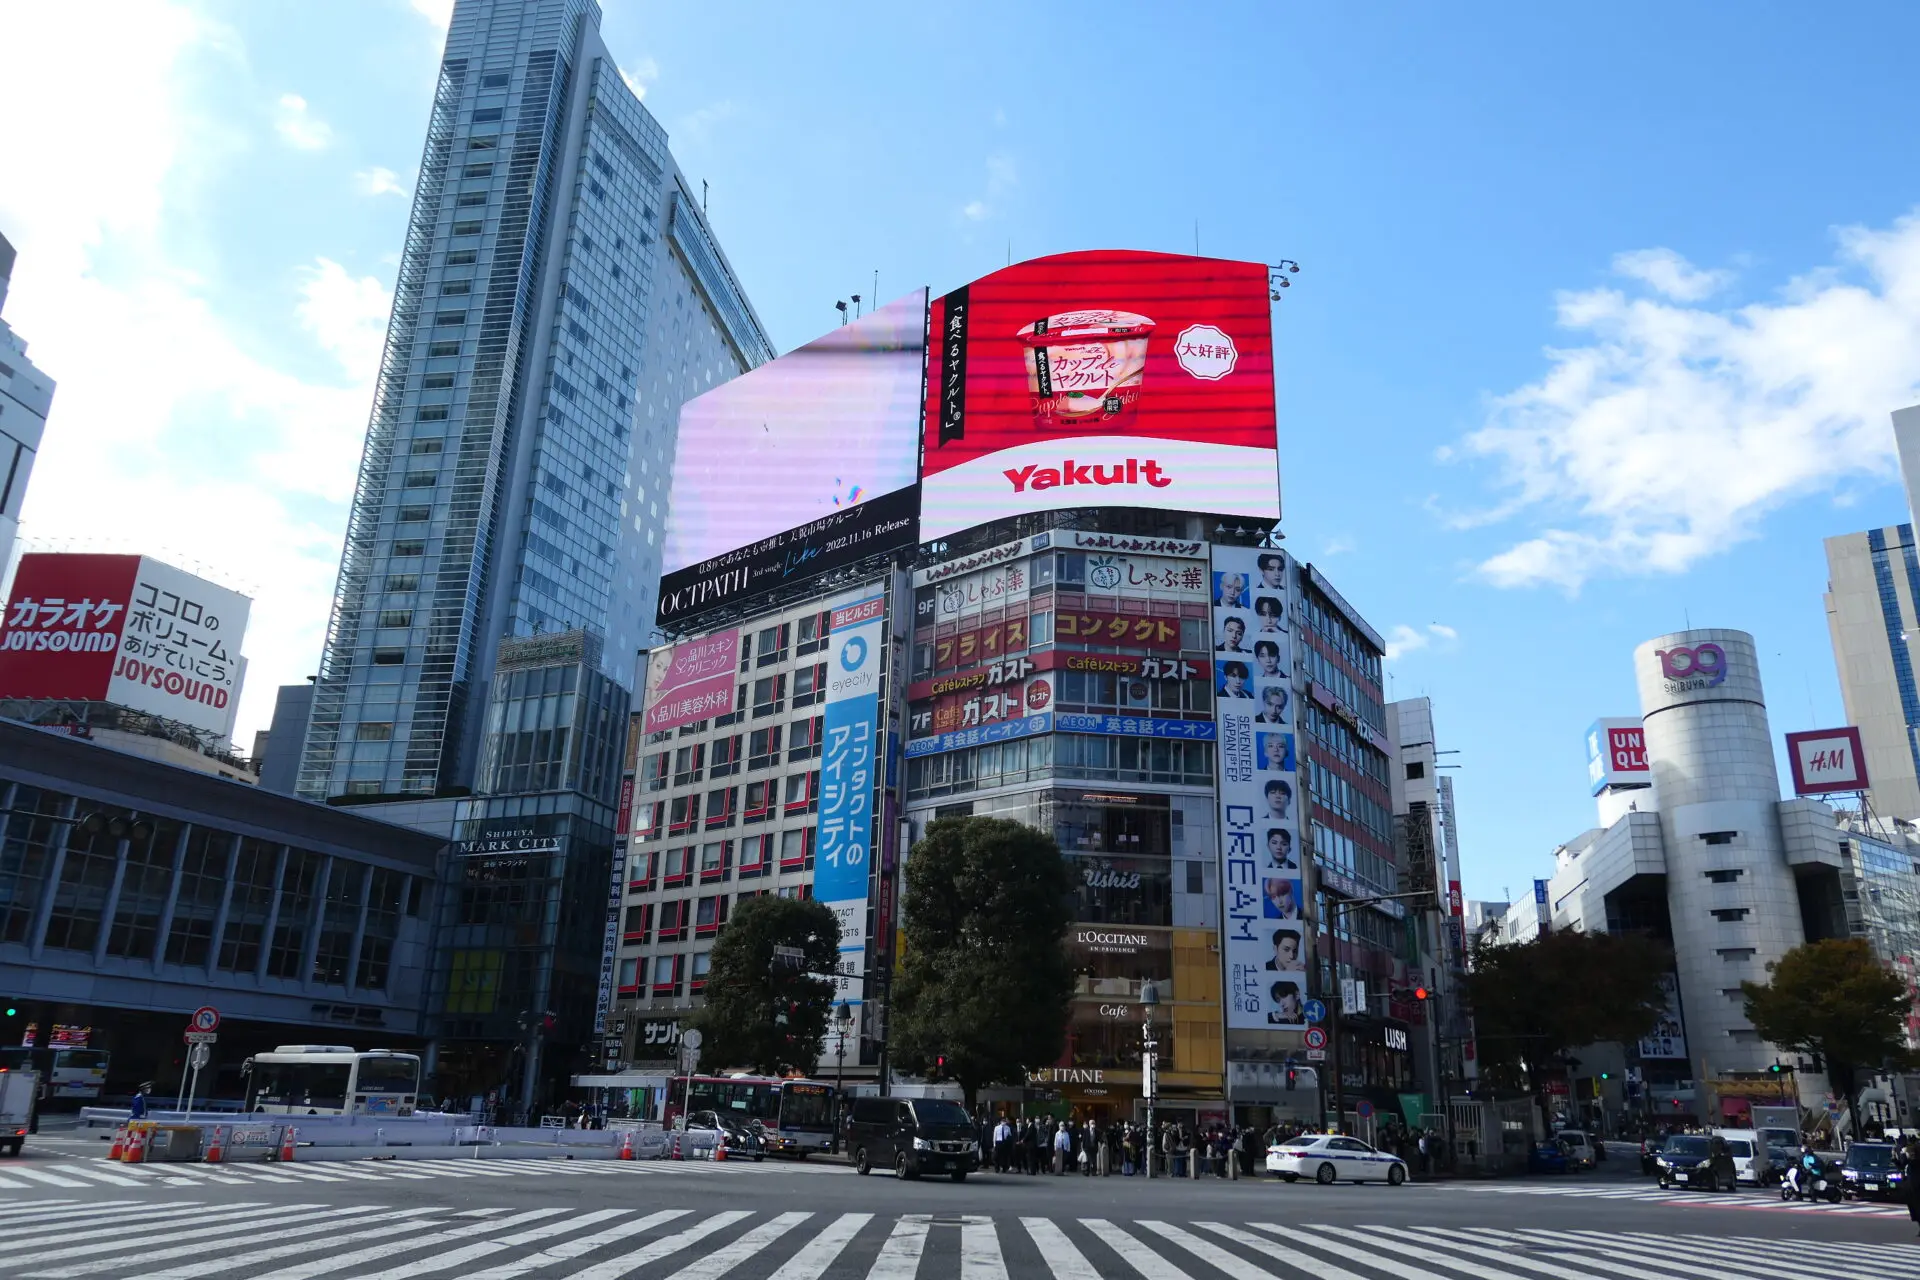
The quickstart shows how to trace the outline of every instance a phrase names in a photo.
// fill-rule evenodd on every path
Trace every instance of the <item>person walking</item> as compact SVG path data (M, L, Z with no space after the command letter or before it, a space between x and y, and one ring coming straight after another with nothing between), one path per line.
M992 1145L993 1165L997 1172L1006 1173L1010 1162L1013 1139L1012 1126L1003 1112L994 1128Z
M129 1121L135 1121L144 1119L147 1113L148 1105L147 1099L152 1087L151 1081L140 1085L130 1101L129 1110Z
M1062 1123L1056 1127L1053 1140L1054 1152L1054 1176L1062 1176L1069 1172L1072 1160L1072 1130L1069 1125Z

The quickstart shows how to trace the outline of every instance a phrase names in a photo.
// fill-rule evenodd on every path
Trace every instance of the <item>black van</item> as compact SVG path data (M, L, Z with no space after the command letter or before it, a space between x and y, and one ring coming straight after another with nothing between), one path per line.
M950 1100L931 1099L867 1098L853 1099L845 1134L845 1148L851 1155L856 1172L865 1175L875 1167L892 1168L897 1176L911 1180L927 1174L944 1173L958 1183L981 1164L974 1126L963 1108Z

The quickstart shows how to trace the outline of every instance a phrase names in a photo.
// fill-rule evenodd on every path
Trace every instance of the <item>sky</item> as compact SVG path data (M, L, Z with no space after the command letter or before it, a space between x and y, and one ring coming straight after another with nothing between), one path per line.
M1825 536L1906 520L1887 414L1920 399L1920 183L1909 88L1920 9L1894 4L1683 6L1148 4L1058 7L979 0L959 23L948 6L606 1L605 37L693 179L709 183L711 222L780 349L791 349L836 323L835 300L947 289L1012 260L1081 248L1139 248L1301 264L1274 318L1287 547L1320 567L1390 640L1391 697L1429 695L1454 774L1468 896L1500 898L1551 872L1551 850L1592 824L1582 737L1592 719L1637 711L1630 654L1639 641L1690 625L1742 628L1756 635L1775 733L1843 722L1823 608ZM274 688L316 670L449 0L0 0L0 32L15 53L0 80L0 226L21 251L5 316L60 387L21 525L28 549L145 550L255 596L239 743L269 720Z

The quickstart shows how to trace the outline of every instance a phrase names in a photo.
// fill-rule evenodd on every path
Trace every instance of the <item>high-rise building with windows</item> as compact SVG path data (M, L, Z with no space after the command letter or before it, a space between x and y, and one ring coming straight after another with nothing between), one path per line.
M578 629L599 640L601 671L624 685L652 627L678 407L685 399L771 358L773 349L668 150L666 133L629 88L599 35L600 9L592 0L458 0L436 88L331 618L299 770L299 792L311 798L458 795L476 783L488 686L502 639Z
M53 396L54 383L27 358L27 346L0 317L0 572L11 560L22 504ZM10 242L0 234L0 311L3 311L16 253Z

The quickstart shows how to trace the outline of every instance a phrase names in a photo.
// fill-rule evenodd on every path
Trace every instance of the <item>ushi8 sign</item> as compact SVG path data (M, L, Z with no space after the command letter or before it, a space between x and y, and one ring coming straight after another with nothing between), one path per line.
M1297 765L1287 629L1287 566L1284 554L1275 550L1215 546L1211 566L1212 622L1215 641L1217 756L1229 1028L1245 1030L1295 1028L1305 1025L1306 957L1309 938L1302 869L1306 855L1299 842Z
M240 649L250 610L249 598L146 556L28 554L21 558L0 635L0 697L107 702L164 718L223 737L230 736L245 668Z

